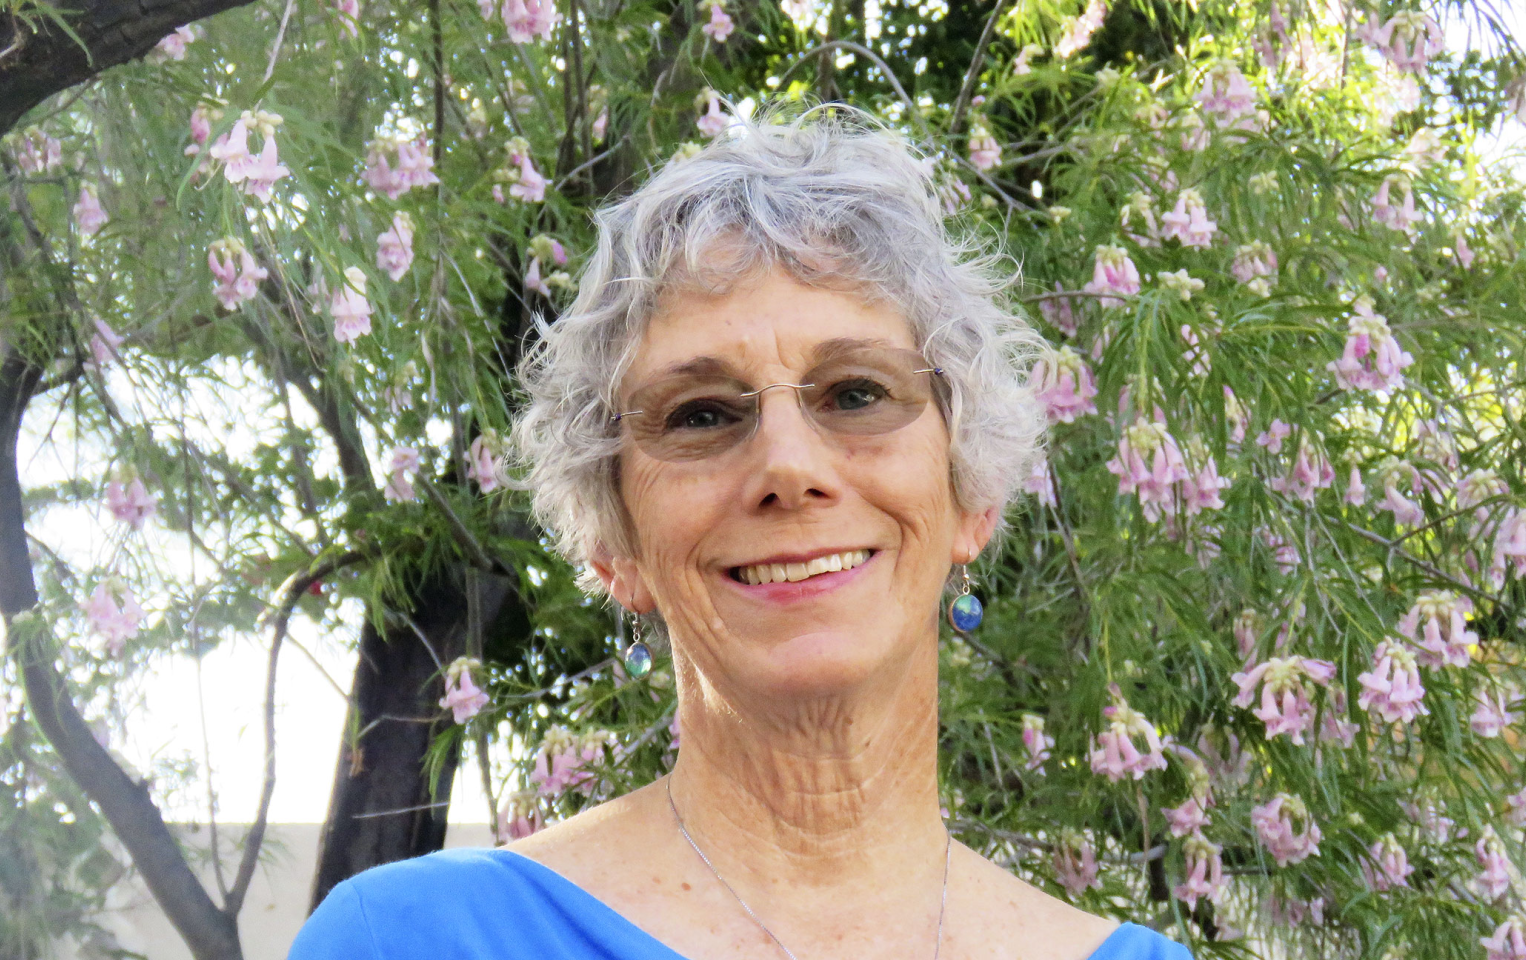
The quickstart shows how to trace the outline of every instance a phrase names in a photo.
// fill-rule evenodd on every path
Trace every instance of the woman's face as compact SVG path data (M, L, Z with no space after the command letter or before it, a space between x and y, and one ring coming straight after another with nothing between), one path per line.
M734 695L829 697L894 677L935 643L942 589L951 564L972 561L990 534L996 512L965 513L957 505L951 488L948 433L936 402L928 402L912 422L878 435L837 435L808 419L793 389L777 388L761 393L757 428L751 437L712 457L678 461L655 458L627 433L620 464L621 493L634 525L636 557L604 557L594 563L618 601L642 613L656 607L669 623L678 657L690 661L709 684ZM669 297L651 321L620 388L621 403L681 365L724 371L754 388L797 383L833 348L852 342L915 350L908 324L897 310L850 293L806 286L777 270L719 296L684 290ZM821 566L841 568L796 578Z

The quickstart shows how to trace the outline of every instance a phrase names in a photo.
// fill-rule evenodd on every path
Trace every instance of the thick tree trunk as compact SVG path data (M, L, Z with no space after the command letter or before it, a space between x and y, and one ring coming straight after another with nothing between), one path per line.
M363 629L347 719L312 889L311 908L315 908L336 884L372 866L422 855L443 848L449 799L460 750L448 757L433 782L425 773L426 756L431 742L452 721L440 715L444 681L439 668L467 652L468 602L459 567L438 576L418 589L411 625L404 620L382 633L369 620ZM484 624L520 613L508 580L479 574L479 607Z
M106 69L140 57L178 27L233 7L243 6L251 0L76 0L54 6L77 36L77 40L48 18L35 14L35 32L16 16L0 19L0 136L7 132L31 109L50 95L91 78Z

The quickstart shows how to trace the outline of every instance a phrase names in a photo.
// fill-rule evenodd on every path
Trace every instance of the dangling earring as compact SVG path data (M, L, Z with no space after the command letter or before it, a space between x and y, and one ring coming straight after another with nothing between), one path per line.
M622 658L625 671L632 679L638 679L644 676L651 670L653 659L649 646L641 636L639 620L633 612L630 617L630 634L632 640L623 652Z
M972 592L972 581L967 566L961 564L961 573L963 581L961 593L950 602L948 609L948 619L952 627L960 633L969 633L979 626L983 618L983 607L980 601Z

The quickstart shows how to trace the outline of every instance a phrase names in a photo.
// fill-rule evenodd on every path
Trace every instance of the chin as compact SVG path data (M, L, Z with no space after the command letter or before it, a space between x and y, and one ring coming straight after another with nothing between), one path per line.
M907 652L896 648L889 633L855 628L814 630L769 645L757 651L755 662L762 661L747 683L766 696L803 700L849 696L870 686L907 664Z

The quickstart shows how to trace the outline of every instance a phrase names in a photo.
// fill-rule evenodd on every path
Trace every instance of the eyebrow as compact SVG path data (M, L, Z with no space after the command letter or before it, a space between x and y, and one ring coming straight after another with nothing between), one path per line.
M706 355L671 364L645 382L651 383L676 375L722 375L742 380L746 380L731 362L718 357ZM871 348L884 348L901 349L898 345L882 338L835 338L817 344L811 351L811 367L858 349Z

